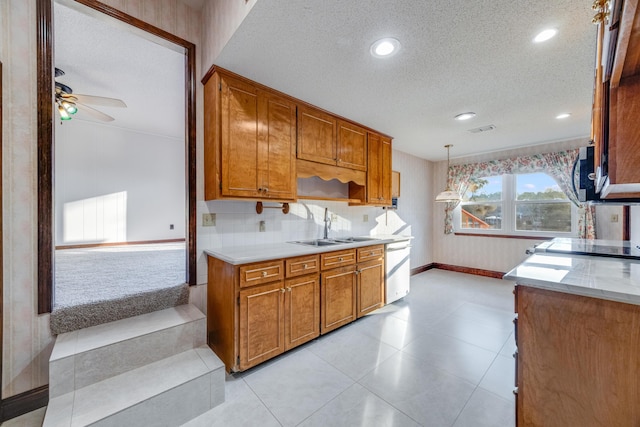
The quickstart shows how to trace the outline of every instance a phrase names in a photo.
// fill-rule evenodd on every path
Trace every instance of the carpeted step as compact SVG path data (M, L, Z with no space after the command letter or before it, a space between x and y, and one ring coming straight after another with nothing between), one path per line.
M187 304L87 328L58 335L50 358L49 369L49 392L52 399L123 373L191 349L206 345L206 319L204 314L191 304Z
M189 286L185 284L122 296L115 299L95 301L89 303L60 307L54 306L50 316L50 326L52 334L56 335L135 316L175 306L187 304L189 299Z
M206 345L176 354L124 373L50 399L43 426L47 427L68 426L175 426L180 425L211 409L224 401L224 384L225 376L224 365ZM95 369L101 369L99 363Z

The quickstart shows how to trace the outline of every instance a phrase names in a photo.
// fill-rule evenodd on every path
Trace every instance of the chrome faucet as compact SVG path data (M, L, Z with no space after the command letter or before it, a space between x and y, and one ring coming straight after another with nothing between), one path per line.
M331 227L331 220L329 216L328 209L329 208L325 208L324 219L324 224L325 222L324 229L324 234L323 238L326 239L328 239L328 232Z

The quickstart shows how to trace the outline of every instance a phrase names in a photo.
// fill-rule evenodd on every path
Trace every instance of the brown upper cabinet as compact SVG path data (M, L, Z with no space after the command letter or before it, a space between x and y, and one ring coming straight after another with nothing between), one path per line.
M349 203L357 204L391 205L391 139L369 129L223 69L216 67L204 77L205 142L204 146L205 200L224 199L247 199L289 202L297 199L297 178L319 177L327 181L336 179L343 183L349 183ZM368 146L373 135L375 140L373 148ZM373 186L368 194L367 186Z
M367 133L365 129L354 124L339 119L332 115L309 106L298 106L298 137L297 158L350 169L367 171Z
M296 106L294 102L242 79L217 73L210 78L205 86L205 196L206 200L222 198L238 198L295 200L297 189L295 156L296 136Z
M608 182L604 183L600 196L606 199L640 199L640 127L637 118L640 114L640 9L638 0L616 1L608 21L599 23L595 90L592 123L592 138L595 144L596 160L596 167L600 167L602 176L608 176Z
M392 176L392 158L391 139L377 134L369 133L368 138L369 147L368 152L367 191L367 204L387 206L391 204Z

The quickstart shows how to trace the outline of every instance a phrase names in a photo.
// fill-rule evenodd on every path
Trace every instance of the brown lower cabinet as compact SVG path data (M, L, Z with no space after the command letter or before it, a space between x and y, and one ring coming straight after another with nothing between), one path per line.
M619 302L518 285L515 292L517 317L516 328L516 424L520 427L538 426L553 427L580 426L640 426L640 306Z
M243 371L350 322L383 305L384 290L384 245L375 245L362 248L345 250L242 265L232 265L214 257L208 257L207 332L208 343L225 364L228 371Z

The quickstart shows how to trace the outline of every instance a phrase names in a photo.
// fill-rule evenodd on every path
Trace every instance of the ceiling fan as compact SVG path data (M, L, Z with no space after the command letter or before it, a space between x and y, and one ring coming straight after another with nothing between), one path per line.
M74 94L70 87L62 83L55 81L55 101L59 113L62 120L70 120L75 113L80 109L90 115L97 119L107 122L113 121L114 118L106 114L87 105L88 104L111 107L127 108L126 104L120 99L89 95L78 94ZM55 78L60 77L66 73L62 70L55 67Z

